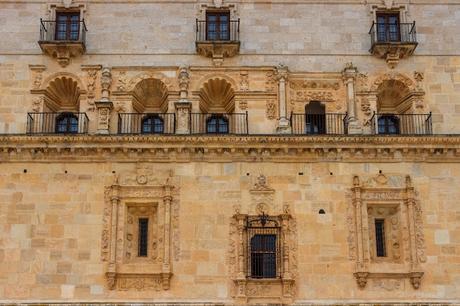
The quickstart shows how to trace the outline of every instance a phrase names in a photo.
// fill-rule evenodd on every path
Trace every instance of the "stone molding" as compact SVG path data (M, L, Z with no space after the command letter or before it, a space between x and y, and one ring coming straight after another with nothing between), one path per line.
M173 135L169 136L122 135L42 135L38 136L24 135L2 135L0 139L0 158L4 161L29 161L33 160L79 161L136 160L140 158L149 161L181 161L210 160L219 162L242 161L304 162L311 161L348 162L365 162L369 161L390 162L413 161L419 162L426 161L443 163L460 161L460 136L424 136L418 137L362 136L280 136L273 135L233 136L228 135L214 136Z

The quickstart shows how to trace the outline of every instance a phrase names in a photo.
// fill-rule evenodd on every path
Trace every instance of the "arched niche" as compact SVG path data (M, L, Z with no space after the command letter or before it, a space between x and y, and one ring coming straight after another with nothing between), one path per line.
M204 83L199 92L199 96L200 100L199 103L200 111L204 113L208 113L212 112L216 113L221 112L226 113L230 113L234 112L235 106L235 94L234 90L232 86L229 82L224 79L218 78L213 78Z
M60 76L50 81L46 87L43 92L44 96L44 111L60 112L65 111L75 112L79 112L80 108L80 99L82 94L82 90L79 82L71 77L67 76Z
M382 82L377 90L377 113L391 113L402 114L407 112L411 110L413 100L411 99L412 93L409 87L400 80L389 79Z
M168 108L168 90L165 84L161 80L154 78L148 78L140 81L136 84L131 92L132 96L132 101L134 110L140 113L148 112L151 113L162 113L167 112Z

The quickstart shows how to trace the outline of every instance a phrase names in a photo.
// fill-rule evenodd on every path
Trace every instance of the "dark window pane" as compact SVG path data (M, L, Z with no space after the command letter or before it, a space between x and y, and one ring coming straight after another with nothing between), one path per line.
M276 268L276 235L268 234L255 234L251 239L250 245L251 249L251 277L256 278L275 278L277 269Z
M142 121L142 127L141 129L142 133L147 133L145 134L152 133L156 134L160 133L164 133L164 121L160 116L156 115L147 115Z
M58 133L78 133L78 117L75 115L71 113L63 113L56 117L56 125L55 132Z
M384 220L382 219L376 219L375 222L375 229L376 247L376 251L377 257L385 257L386 255L385 242L385 237Z
M140 218L139 221L139 226L138 233L139 231L138 244L138 256L141 257L146 257L148 253L148 218Z

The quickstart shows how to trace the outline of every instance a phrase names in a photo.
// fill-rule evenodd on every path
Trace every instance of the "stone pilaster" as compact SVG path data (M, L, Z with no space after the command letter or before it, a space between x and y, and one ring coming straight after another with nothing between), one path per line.
M95 103L97 110L97 116L98 120L97 125L97 134L109 134L110 128L110 114L113 107L113 103L109 100L110 92L110 88L112 84L112 78L111 69L107 67L102 68L101 87L101 99Z
M176 134L190 134L190 121L191 103L187 101L182 102L180 101L175 103L176 113Z
M347 96L347 107L348 117L347 121L348 127L348 134L362 134L363 130L361 125L356 115L356 107L355 86L355 82L357 74L357 68L353 66L350 62L343 71L342 76L344 82L346 86Z
M286 96L287 94L286 90L288 78L288 68L283 65L279 65L276 71L276 75L278 82L278 88L279 110L279 119L277 128L277 132L281 134L287 134L291 133L290 121L287 116L287 100Z

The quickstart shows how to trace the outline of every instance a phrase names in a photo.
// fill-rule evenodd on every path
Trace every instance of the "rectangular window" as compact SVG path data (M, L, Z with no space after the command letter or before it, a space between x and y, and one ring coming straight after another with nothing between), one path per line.
M393 13L382 12L377 14L377 38L379 42L398 42L401 40L400 35L400 27L399 12Z
M217 41L226 40L230 40L230 12L206 12L206 40Z
M276 259L276 249L277 239L276 235L270 234L257 234L252 237L250 241L251 246L251 278L275 278L277 274Z
M375 219L375 231L376 251L377 257L386 257L385 236L385 234L384 219Z
M76 12L56 12L56 21L55 40L66 40L75 41L79 39L80 23L80 13Z
M146 257L148 253L148 218L139 218L138 240L138 256L141 257Z

